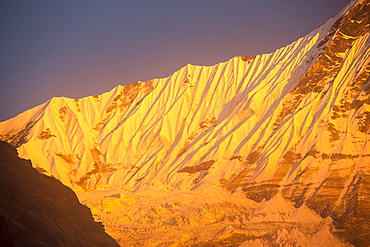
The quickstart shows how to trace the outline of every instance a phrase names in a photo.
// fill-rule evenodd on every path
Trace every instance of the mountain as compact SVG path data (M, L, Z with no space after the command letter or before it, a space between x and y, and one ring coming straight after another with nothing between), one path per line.
M87 207L80 204L76 196L72 190L61 184L58 180L39 174L31 165L32 162L18 158L15 148L4 142L0 142L0 185L1 189L0 196L0 246L119 246L109 235L104 232L103 227L93 220L91 212Z
M80 200L91 208L96 218L104 223L108 232L123 246L169 246L177 244L204 246L220 245L263 246L338 246L343 245L370 246L370 147L368 142L370 125L370 51L369 47L370 3L364 0L354 0L340 13L322 26L294 42L269 54L233 58L213 66L187 65L168 77L116 87L107 93L78 99L54 98L7 121L0 123L0 138L16 147L21 157L31 159L34 167L40 172L56 178L76 192Z

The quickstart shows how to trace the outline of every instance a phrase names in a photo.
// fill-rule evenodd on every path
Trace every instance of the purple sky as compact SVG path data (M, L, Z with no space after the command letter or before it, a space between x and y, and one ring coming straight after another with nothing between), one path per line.
M114 0L62 0L6 0L0 2L0 122L46 101L54 96L63 96L75 98L104 93L119 84L123 85L141 80L145 81L154 78L166 77L186 64L212 65L238 55L253 55L271 52L294 41L322 25L330 18L335 16L351 0L227 0L166 0L136 1Z

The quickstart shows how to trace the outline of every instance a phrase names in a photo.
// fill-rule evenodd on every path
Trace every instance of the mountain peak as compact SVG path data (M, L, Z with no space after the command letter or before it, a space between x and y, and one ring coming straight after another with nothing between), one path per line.
M369 244L366 239L369 234L366 229L361 229L362 234L351 237L352 230L370 222L367 212L369 198L366 185L370 172L366 164L370 162L370 150L367 142L370 126L369 99L368 94L370 70L369 41L369 13L370 3L366 1L352 1L342 12L322 26L294 42L271 53L254 56L236 57L212 66L187 65L167 77L115 87L110 92L80 99L56 98L0 124L0 138L18 147L18 151L22 157L31 159L35 167L55 177L75 190L84 190L95 198L104 202L118 214L121 209L113 203L132 205L132 211L142 212L134 206L142 200L134 192L143 191L155 191L160 188L170 191L194 191L201 186L213 186L231 195L242 192L247 198L262 206L277 200L284 210L292 214L293 207L302 208L305 216L310 210L322 218L331 217L338 228L346 231L336 233L342 240L357 245L361 242ZM320 233L314 230L306 240L311 241L312 234L329 233L332 225L328 223L326 230ZM112 231L118 234L121 225L110 222ZM272 244L279 238L267 240L256 236L260 241ZM130 193L131 200L122 199L123 191ZM279 239L285 239L286 229L281 229ZM119 190L117 196L109 197L110 190ZM171 218L173 225L188 224ZM287 221L288 217L278 215L276 219ZM178 214L189 214L182 206ZM162 210L153 204L151 210ZM297 211L296 218L305 218ZM331 243L339 243L336 239L330 238ZM304 233L296 232L300 236Z

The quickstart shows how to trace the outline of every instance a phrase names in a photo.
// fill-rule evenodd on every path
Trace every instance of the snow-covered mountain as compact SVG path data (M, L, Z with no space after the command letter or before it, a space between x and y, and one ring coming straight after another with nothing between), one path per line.
M304 246L315 246L311 241L320 241L316 234L320 235L327 246L339 246L340 237L342 245L370 246L370 145L369 141L370 119L370 2L365 0L354 0L344 10L321 27L291 44L272 53L249 57L235 57L225 62L210 66L187 65L168 77L116 87L107 93L78 99L54 98L7 121L0 123L0 137L18 148L21 157L31 159L33 166L41 172L55 177L79 193L80 200L96 210L96 216L106 224L108 229L122 244L129 241L124 229L145 228L148 235L139 245L153 246L153 231L160 231L159 222L165 227L174 227L179 231L195 231L189 222L165 224L165 219L152 216L155 207L166 208L158 201L167 196L175 202L167 204L181 217L186 218L190 201L207 191L222 191L220 198L199 199L199 208L192 202L195 212L206 205L218 205L215 210L225 207L224 202L234 209L225 213L221 226L235 226L235 221L223 222L227 217L240 214L239 230L229 229L227 237L220 233L222 227L207 237L198 238L189 233L188 237L178 238L173 243L200 244L216 244L217 240L231 238L243 246L271 245L284 246L300 244ZM312 223L311 227L284 226L283 222L295 217ZM281 201L283 210L266 219L276 205L276 200ZM241 209L242 202L233 203L231 197L245 198L246 212ZM202 222L198 216L195 224L206 228L217 221ZM133 220L134 211L143 218L151 216L152 221ZM272 225L262 225L269 221L278 222L275 230L265 230ZM153 201L146 211L140 206L143 200ZM257 229L253 234L245 228L246 221ZM134 245L139 238L132 237L130 244ZM161 215L168 211L159 210L155 215ZM165 238L158 238L158 244L163 243ZM131 213L121 211L130 207ZM334 231L337 237L326 234ZM318 247L324 242L316 242Z

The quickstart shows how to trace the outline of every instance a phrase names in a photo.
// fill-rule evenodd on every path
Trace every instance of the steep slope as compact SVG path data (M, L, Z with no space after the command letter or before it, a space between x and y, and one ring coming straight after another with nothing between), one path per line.
M68 188L63 185L57 180L40 174L32 168L31 163L18 157L15 148L4 142L0 142L0 244L2 246L119 246L109 235L104 232L103 227L94 221L89 209L79 203L75 194Z
M370 166L370 148L368 143L370 123L369 77L370 73L369 24L370 2L357 0L351 3L340 13L321 27L291 44L272 53L250 57L237 57L213 66L202 66L188 65L166 78L120 86L104 94L79 99L55 98L10 120L0 123L1 139L17 147L21 156L31 159L34 165L40 172L54 176L76 191L81 189L89 191L99 188L108 188L104 197L102 192L97 192L101 199L91 199L91 207L104 199L114 188L131 192L147 190L155 192L158 188L172 191L181 190L195 190L200 186L206 184L222 188L229 193L242 190L246 197L257 202L281 197L293 203L294 207L306 206L325 218L329 216L333 218L339 236L357 246L370 246L369 184Z
M245 167L244 163L248 162L251 166L251 182L263 181L271 178L277 165L277 156L286 153L296 141L306 134L305 130L310 128L311 121L299 121L316 109L318 102L311 99L316 97L312 94L307 96L305 109L292 109L297 111L280 117L285 101L291 101L290 96L303 76L307 73L310 67L317 64L319 57L326 57L320 45L333 33L339 32L331 29L335 20L331 20L326 25L293 43L272 53L249 58L237 57L211 67L188 65L167 78L116 87L107 93L80 99L54 98L43 105L30 110L8 121L1 123L2 139L18 147L21 156L32 158L34 165L43 169L70 186L78 185L88 189L100 185L122 185L129 189L146 184L174 187L185 186L190 187L201 171L210 171L204 179L217 184L221 177L229 178L233 175L229 171L242 171ZM294 120L303 126L298 130L290 123ZM351 56L348 62L354 64L358 58ZM291 138L291 142L280 142L282 136L286 139ZM327 91L327 97L332 97L335 92ZM328 108L326 103L324 109Z

